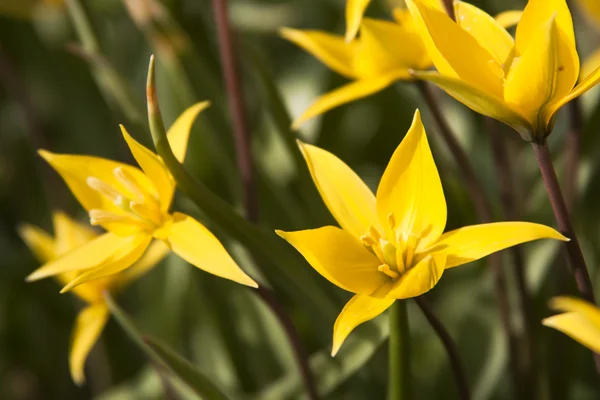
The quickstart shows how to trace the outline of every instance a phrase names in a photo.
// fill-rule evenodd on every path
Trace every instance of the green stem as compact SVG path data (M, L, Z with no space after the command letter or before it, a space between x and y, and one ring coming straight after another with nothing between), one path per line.
M410 336L406 302L401 300L396 300L390 309L389 321L390 327L389 352L388 400L407 400L411 399L411 383L410 360Z

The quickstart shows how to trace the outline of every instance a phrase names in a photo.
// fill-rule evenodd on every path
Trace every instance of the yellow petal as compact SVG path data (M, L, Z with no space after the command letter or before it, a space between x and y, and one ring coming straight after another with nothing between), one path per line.
M340 74L349 78L355 78L352 59L353 60L356 43L346 43L342 37L319 31L306 31L287 28L283 28L279 31L282 37L294 43L308 52L318 59L330 68Z
M542 323L545 325L561 331L582 344L596 352L600 352L600 309L593 305L585 301L568 297L556 297L551 300L550 307L555 310L566 311L566 313L554 316L544 319Z
M107 277L122 271L131 266L140 259L148 247L152 239L150 235L142 233L137 235L133 235L122 240L120 248L110 254L110 257L101 264L82 273L62 288L61 293L65 293L86 282L92 281Z
M530 122L535 123L544 105L550 102L555 96L559 96L557 84L561 73L559 69L558 48L558 33L555 20L551 19L549 23L543 28L539 29L532 39L531 44L524 54L514 60L505 83L504 98L510 107L520 110L521 114L525 115ZM567 95L563 92L562 96Z
M368 251L360 241L346 232L336 227L327 226L316 229L291 232L276 231L278 235L287 241L299 251L316 271L335 285L345 290L359 294L370 295L383 285L389 282L388 278L377 269L381 263L375 255Z
M512 127L524 137L530 136L533 131L533 126L522 116L515 111L509 108L503 99L496 97L467 84L465 82L449 77L443 76L437 73L429 72L411 71L412 75L420 79L431 81L440 87L457 100L473 110L486 116L499 120Z
M393 214L396 222L395 231L400 232L407 236L414 235L419 241L419 248L424 248L439 238L445 228L447 213L446 203L440 179L428 143L425 130L421 120L419 111L417 109L410 129L394 153L383 175L377 191L377 212L381 225L385 227L389 235L391 231L388 223L389 215ZM389 240L394 240L395 235L391 235Z
M21 238L32 252L38 261L42 263L48 262L56 257L56 248L54 240L47 232L35 226L27 224L23 224L19 226L18 231Z
M599 29L600 27L600 3L596 0L578 0L577 2L579 6L583 7L583 14L588 17L596 24Z
M305 122L336 107L370 95L384 89L390 85L395 81L401 79L410 79L410 75L408 74L408 70L399 70L391 73L372 78L355 81L339 88L320 97L299 117L293 123L293 129L297 129Z
M53 223L56 236L57 256L61 255L92 240L97 236L96 232L87 225L82 224L72 219L62 212L55 212L53 215Z
M359 80L348 84L339 88L320 97L299 117L293 121L293 129L297 129L305 122L315 117L341 105L363 98L382 90L390 85L397 80L402 79L411 79L407 69L385 74L372 78Z
M555 114L560 108L569 102L583 94L589 90L600 82L600 65L595 70L586 77L566 96L561 99L550 107L546 113L546 120L549 121Z
M393 304L394 299L385 298L381 299L357 294L347 303L339 315L334 325L332 356L335 356L346 338L357 326L378 316Z
M315 146L298 142L314 181L324 202L341 227L357 239L366 234L370 226L379 227L376 211L375 198L372 192L354 171L333 154Z
M72 379L78 385L85 383L84 366L87 356L97 341L107 321L109 313L108 308L103 304L99 304L90 306L81 311L77 318L72 336L72 340L70 348L70 353L69 362Z
M504 67L512 56L514 45L514 40L510 34L498 23L498 21L482 10L470 4L460 1L454 1L456 19L459 25L473 36L478 42L484 48L494 57L498 64Z
M121 131L134 157L146 175L152 183L158 193L160 204L160 209L164 212L168 211L172 200L175 187L175 183L168 170L158 156L132 138L121 124Z
M347 0L346 7L346 28L345 41L350 42L354 39L357 33L361 23L366 8L370 2L370 0Z
M115 277L115 291L120 289L147 273L161 261L170 251L167 245L162 240L154 240L148 247L148 248L142 257L131 267L122 272Z
M600 48L599 48L586 58L581 69L580 78L580 82L584 79L589 76L600 67Z
M433 288L441 278L445 268L447 257L444 251L428 255L405 273L395 282L389 293L386 294L386 298L401 299L405 299L419 296L427 292Z
M555 35L558 64L560 71L556 84L556 91L558 98L566 95L573 87L577 81L580 68L571 16L566 0L529 0L524 10L516 32L516 56L524 56L529 48L536 45L534 42L539 30L543 29L550 20L555 19L557 33Z
M446 268L450 268L474 261L493 253L519 244L545 238L568 241L568 239L552 228L540 224L524 222L499 222L469 226L457 229L443 234L437 242L431 247L430 252L444 251L447 255Z
M202 101L186 109L176 120L171 126L168 131L167 134L169 144L177 160L181 163L183 163L185 159L190 132L193 124L199 113L211 105L209 101Z
M418 0L406 0L415 22L435 66L442 75L460 79L473 86L492 95L501 96L504 74L501 66L487 50L481 46L475 38L459 26L444 13Z
M360 37L356 46L356 52L353 62L355 74L359 79L372 78L395 71L409 68L420 69L428 69L431 65L431 61L428 56L427 51L416 29L412 26L406 26L396 23L365 18L362 24ZM402 46L397 45L402 42Z
M35 271L26 278L28 282L67 272L87 269L95 267L101 264L109 258L112 254L120 249L129 239L118 236L111 233L106 233L93 240L68 252L62 256L47 263Z
M61 154L55 154L41 149L38 153L59 173L73 194L86 210L99 209L122 215L123 211L104 196L89 186L87 182L89 177L95 177L123 194L130 194L127 188L123 187L114 175L114 171L118 168L122 168L136 179L146 190L155 192L154 187L142 171L129 165L98 157ZM106 229L116 234L124 234L122 224L107 223L101 225Z
M173 213L174 222L163 227L156 235L167 243L172 251L191 264L207 272L217 276L237 282L241 284L253 287L258 287L257 283L248 276L244 272L231 257L220 242L207 228L191 217L180 213Z
M518 10L508 10L497 14L494 18L499 25L506 29L507 29L518 24L522 16L523 12Z

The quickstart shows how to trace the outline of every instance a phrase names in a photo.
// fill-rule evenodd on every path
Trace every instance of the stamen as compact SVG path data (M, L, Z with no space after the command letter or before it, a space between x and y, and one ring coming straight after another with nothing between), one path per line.
M129 172L122 167L118 167L113 170L113 174L122 185L133 194L134 200L139 203L143 203L146 197L146 193L140 188L135 179Z
M414 235L409 235L406 242L406 247L405 249L406 253L405 262L405 266L406 268L410 268L412 266L412 262L416 245L416 236Z
M388 264L383 264L378 267L378 271L383 273L389 277L393 279L397 279L400 275L396 272L392 270L391 269Z
M387 218L388 218L388 222L390 230L394 231L396 227L396 221L395 217L393 213L390 213Z
M361 242L366 246L371 247L377 244L376 242L371 236L367 235L364 235L360 237Z
M98 192L108 199L111 202L116 204L118 200L122 195L115 189L101 180L95 177L89 176L86 181L89 187L90 187Z
M368 229L369 229L369 236L370 236L377 241L379 241L380 238L381 240L381 236L377 230L371 225Z
M113 213L102 210L96 209L89 210L90 222L91 225L97 225L105 223L122 222L129 222L130 218L126 216Z
M145 204L141 204L133 202L131 202L130 205L132 211L136 214L143 219L151 222L156 225L161 225L161 220L160 213L154 212L148 208Z
M396 247L392 244L386 240L382 239L380 239L380 247L381 247L385 263L394 267L396 266Z
M404 262L403 256L404 256L403 248L400 246L400 242L397 242L396 255L395 254L396 259L397 269L400 274L406 272L406 266Z

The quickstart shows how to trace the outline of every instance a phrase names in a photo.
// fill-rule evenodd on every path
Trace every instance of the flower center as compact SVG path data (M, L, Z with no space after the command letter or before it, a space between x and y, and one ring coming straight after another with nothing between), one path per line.
M382 264L378 267L378 271L383 273L393 280L397 279L409 269L411 268L414 256L414 249L416 248L417 240L416 236L412 235L406 236L396 231L396 221L392 213L388 217L388 223L391 231L394 234L393 241L389 241L379 233L376 228L370 226L367 234L363 235L360 239L366 247L376 255Z
M148 191L130 172L120 166L113 170L113 175L122 187L119 189L95 177L91 176L87 178L87 184L119 209L117 212L100 209L93 209L89 211L90 221L91 225L98 225L106 223L119 223L129 225L134 225L142 229L152 231L163 224L164 219L156 196Z

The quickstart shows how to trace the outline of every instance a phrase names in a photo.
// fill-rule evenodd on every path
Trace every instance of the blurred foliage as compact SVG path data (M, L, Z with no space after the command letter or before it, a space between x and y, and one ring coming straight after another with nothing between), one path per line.
M60 295L53 280L26 285L23 278L38 266L16 233L17 224L27 222L50 229L50 210L59 209L84 220L85 216L60 179L34 152L40 147L59 152L97 155L126 161L131 160L117 126L122 122L140 142L151 144L145 117L144 90L147 61L152 52L158 59L158 89L167 126L185 107L204 99L214 103L194 127L186 167L233 207L240 208L240 178L236 172L231 127L227 112L209 0L97 0L56 2L0 0L0 255L0 399L129 399L196 398L205 394L173 371L198 374L234 399L301 399L303 390L287 339L274 316L258 298L243 288L201 272L172 256L120 296L121 319L137 327L127 333L112 318L87 363L88 385L78 388L70 380L67 360L69 338L78 305L72 295ZM344 0L231 0L231 15L237 35L260 187L261 225L268 229L298 229L332 224L332 220L307 177L295 147L288 114L297 115L318 95L340 85L343 79L276 35L281 26L343 32ZM329 112L297 134L304 139L337 154L375 188L385 165L408 127L416 106L422 109L448 202L448 229L477 222L461 175L438 135L418 92L409 83L400 83L376 95ZM329 355L333 322L348 296L307 267L301 274L293 272L289 281L269 279L280 301L284 304L307 348L320 391L330 399L384 398L386 385L386 339L388 332L385 315L357 329L334 360ZM455 339L465 363L476 400L512 398L505 341L493 296L492 277L483 261L452 272L427 296ZM497 220L504 220L489 135L502 135L516 176L515 187L520 200L519 219L555 225L530 148L504 126L492 131L483 119L438 92L448 116L494 203ZM600 393L589 352L565 336L540 326L535 331L544 399L595 399ZM596 90L584 97L585 120L578 199L574 216L596 288L600 286L596 265L600 256L600 210L597 199L600 194L600 109ZM411 305L410 314L416 398L455 398L456 392L444 350L423 316ZM525 245L528 280L534 296L536 321L550 314L546 300L558 293L575 293L557 244L545 242ZM600 34L574 11L581 54L588 55L600 44ZM568 117L561 112L550 144L560 167ZM472 2L492 13L524 6L522 1L481 0ZM244 267L252 263L241 245L231 240L225 243ZM368 14L385 19L394 0L379 0ZM202 219L200 211L181 195L174 206ZM512 289L511 257L502 256ZM516 296L511 289L512 309L518 310ZM139 331L153 339L140 342ZM166 365L151 358L158 352Z

